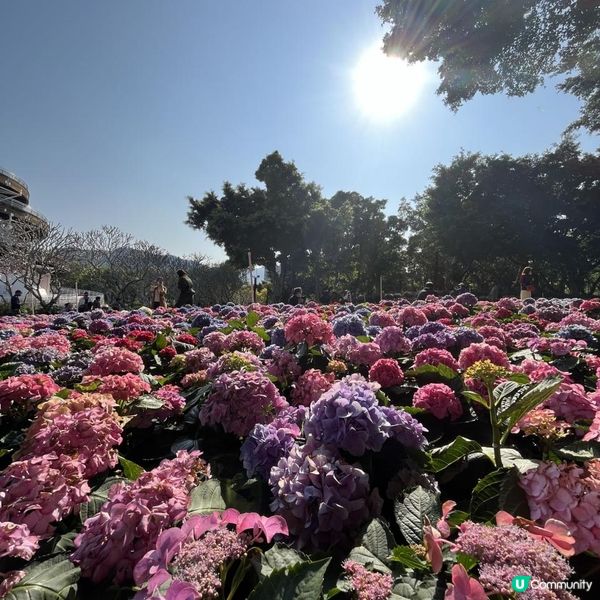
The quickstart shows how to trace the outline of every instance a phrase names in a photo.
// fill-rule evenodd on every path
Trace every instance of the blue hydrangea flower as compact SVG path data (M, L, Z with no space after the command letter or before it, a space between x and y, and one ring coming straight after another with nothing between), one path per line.
M341 337L348 334L356 337L361 336L365 336L367 333L363 319L359 316L355 314L349 314L335 319L332 324L333 332L336 337Z

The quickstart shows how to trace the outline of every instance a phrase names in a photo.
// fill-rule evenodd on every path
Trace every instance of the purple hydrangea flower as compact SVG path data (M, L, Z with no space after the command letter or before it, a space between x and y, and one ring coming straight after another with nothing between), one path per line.
M367 332L366 331L364 320L358 315L354 314L350 314L335 319L333 322L333 332L336 337L340 337L349 334L356 337L361 336L365 336Z

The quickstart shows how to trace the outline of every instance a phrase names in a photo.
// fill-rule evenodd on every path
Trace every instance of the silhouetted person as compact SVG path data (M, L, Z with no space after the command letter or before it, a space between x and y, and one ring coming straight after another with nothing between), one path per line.
M469 292L469 288L468 287L464 282L460 282L455 288L453 291L453 295L457 296L461 294Z
M21 290L16 290L11 299L11 314L16 315L20 313L21 309L21 298L22 294Z
M176 307L181 307L185 305L193 304L195 291L193 288L193 283L190 277L183 269L177 270L178 280L179 297L176 304Z
M89 298L89 294L86 290L83 295L79 302L78 308L78 312L86 312L90 310L92 305L92 303Z
M433 282L429 281L427 281L423 289L419 291L418 295L417 296L417 300L424 300L430 295L435 295L434 286Z
M520 299L524 300L531 297L535 289L535 284L532 267L528 266L523 269L520 278Z
M303 295L302 287L297 287L293 289L292 297L291 295L287 303L293 306L303 304L305 303L305 299Z
M95 309L100 309L101 307L101 297L97 295L92 303L92 308Z

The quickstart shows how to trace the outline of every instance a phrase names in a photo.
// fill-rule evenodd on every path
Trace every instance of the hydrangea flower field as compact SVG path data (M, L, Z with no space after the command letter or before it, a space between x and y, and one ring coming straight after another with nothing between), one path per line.
M492 304L467 293L459 296L355 305L216 305L211 307L0 317L0 597L15 600L100 599L343 600L514 598L513 577L545 582L595 581L600 571L600 300L503 299ZM582 592L564 585L562 589L534 586L519 594L523 600L581 598Z

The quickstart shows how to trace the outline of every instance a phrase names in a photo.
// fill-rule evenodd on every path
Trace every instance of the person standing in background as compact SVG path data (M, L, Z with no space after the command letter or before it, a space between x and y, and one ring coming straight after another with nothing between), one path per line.
M163 282L163 278L158 278L155 284L152 288L151 293L151 305L153 309L161 307L167 307L167 303L166 299L167 295L167 289Z
M526 266L522 271L520 278L520 299L524 300L532 297L532 295L535 290L535 283L534 279L533 270L531 266Z
M179 297L176 304L176 307L193 304L195 291L193 288L193 283L190 277L183 269L177 270L178 280Z
M21 297L22 293L21 290L16 290L11 299L11 314L16 315L20 313L21 309Z

